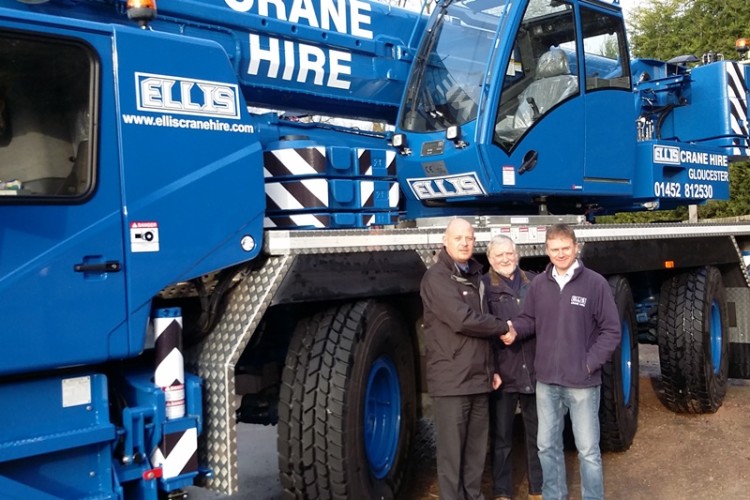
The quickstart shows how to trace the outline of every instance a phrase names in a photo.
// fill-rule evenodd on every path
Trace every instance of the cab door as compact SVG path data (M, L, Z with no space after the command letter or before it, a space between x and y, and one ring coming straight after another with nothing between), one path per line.
M116 143L105 139L114 137L111 33L81 32L62 25L53 28L45 22L44 34L35 33L35 25L4 21L0 27L0 54L4 76L0 91L0 301L3 306L2 335L3 348L0 352L0 375L102 361L126 356L141 346L131 346L127 334L120 181Z
M502 67L504 72L502 87L492 131L493 143L497 148L490 148L490 164L497 166L500 190L510 194L543 195L559 195L572 194L582 189L584 157L584 105L578 73L578 46L576 41L575 12L572 3L529 0L523 18L514 35L514 44L509 56Z
M583 74L585 81L585 179L589 193L630 196L633 191L632 180L635 166L636 118L624 24L622 17L606 10L580 5L580 30L582 34Z

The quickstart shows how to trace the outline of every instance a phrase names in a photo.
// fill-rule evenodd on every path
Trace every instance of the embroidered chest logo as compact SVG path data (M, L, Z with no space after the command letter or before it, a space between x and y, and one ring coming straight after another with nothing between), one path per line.
M581 307L585 307L587 299L588 298L579 296L573 295L571 297L571 305L579 306Z

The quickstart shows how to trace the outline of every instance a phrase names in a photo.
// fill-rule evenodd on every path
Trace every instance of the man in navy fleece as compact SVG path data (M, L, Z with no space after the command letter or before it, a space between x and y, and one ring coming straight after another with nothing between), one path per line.
M604 498L602 462L599 444L599 409L602 366L608 361L620 342L621 331L618 312L607 280L596 272L585 267L577 258L578 246L574 230L566 224L556 224L549 228L546 235L546 252L551 261L545 272L535 277L527 294L522 314L513 320L519 341L535 333L537 340L535 367L537 377L536 396L539 423L537 441L543 476L542 494L545 500L562 500L568 497L562 437L565 413L569 411L579 459L582 496L584 500Z

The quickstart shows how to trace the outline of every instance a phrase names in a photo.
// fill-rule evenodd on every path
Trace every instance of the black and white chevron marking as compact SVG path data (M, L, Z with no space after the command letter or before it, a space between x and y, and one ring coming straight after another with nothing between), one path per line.
M730 104L731 126L731 130L738 135L744 137L744 140L740 139L735 140L735 146L732 151L732 155L743 156L750 156L750 132L748 129L748 110L747 83L744 76L744 68L735 62L726 65L727 69L727 92Z
M379 150L375 155L371 149L365 149L359 148L357 152L359 174L363 176L395 177L396 173L396 152L389 150Z
M155 362L154 383L164 391L166 403L166 415L168 419L184 417L185 411L184 368L184 360L182 352L182 317L155 317L154 321L155 347Z
M324 147L320 146L319 147L301 148L289 148L269 151L264 154L264 176L267 178L271 177L304 176L313 176L326 173L326 152Z
M180 475L196 471L198 467L197 450L197 429L191 428L184 431L167 434L162 438L162 441L152 454L151 461L153 466L162 468L162 477L167 479L176 477Z
M352 221L350 227L389 223L397 213L400 201L400 192L395 175L395 150L359 148L351 151L344 148L318 147L273 150L264 153L264 169L266 200L268 215L263 223L266 228L293 227L317 228L336 227L347 227L347 220Z
M324 208L329 206L328 180L321 178L313 178L287 182L267 182L265 187L267 208L277 210L297 210L319 208Z
M369 207L380 208L384 208L397 209L400 201L400 190L397 182L377 181L362 181L360 184L360 203L362 207L371 208ZM380 188L379 192L385 193L385 186L388 185L387 190L388 194L387 203L383 200L375 201L376 191L376 182L380 182Z
M326 214L296 213L288 213L281 215L270 215L264 218L264 228L275 228L296 227L320 229L331 227L331 217Z

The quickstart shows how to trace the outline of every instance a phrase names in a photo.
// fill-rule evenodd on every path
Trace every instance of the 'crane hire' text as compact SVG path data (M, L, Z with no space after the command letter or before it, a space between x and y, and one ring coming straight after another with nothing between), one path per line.
M294 80L300 83L311 82L316 85L349 90L351 83L346 78L351 72L351 54L345 51L326 49L313 45L286 40L255 34L249 34L249 57L248 74L260 76L262 62L267 64L266 77L277 79L281 70L281 79L288 81ZM347 34L367 39L373 39L373 32L366 28L371 24L370 5L360 0L321 0L317 3L318 11L310 0L224 0L228 7L239 12L248 12L252 10L259 16L272 17L285 22L306 24L310 27Z

